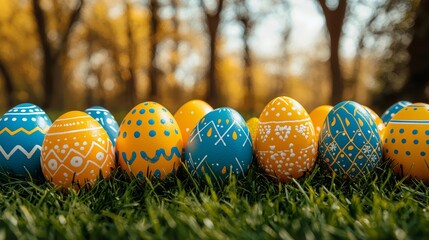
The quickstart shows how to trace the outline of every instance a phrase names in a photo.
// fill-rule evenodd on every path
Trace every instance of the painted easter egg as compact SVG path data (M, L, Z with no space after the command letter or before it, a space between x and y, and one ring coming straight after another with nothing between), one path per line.
M116 142L118 134L119 128L118 124L113 115L106 109L102 107L98 106L94 106L85 110L86 113L92 117L98 122L101 124L101 125L106 131L114 147L115 145L116 147Z
M181 164L182 138L179 126L170 112L161 105L155 102L144 102L134 107L124 118L120 126L116 149L118 156L118 161L122 169L142 179L145 177L154 177L164 179L167 175L175 173Z
M70 111L60 116L52 125L48 131L42 145L41 162L43 173L46 179L58 186L67 188L75 184L80 187L85 186L92 186L99 177L108 178L113 168L115 168L115 158L113 145L108 135L102 126L94 119L84 112L78 111Z
M282 96L274 99L266 105L259 118L259 122L258 133L255 142L255 146L258 165L269 175L282 182L289 182L293 178L298 178L305 175L314 168L317 150L317 143L315 137L315 132L310 117L304 108L295 100L291 98Z
M256 138L257 133L259 124L259 119L257 117L253 117L249 119L248 119L246 123L249 129L250 134L251 134L252 141L253 143Z
M392 166L395 172L401 176L410 176L419 180L423 180L427 185L429 182L429 169L428 165L429 147L429 105L425 104L413 104L404 107L404 108L395 114L386 127L383 145L385 157L386 160L392 161Z
M252 161L252 157L253 153L251 136L245 121L238 112L230 108L217 108L203 117L192 131L188 141L185 153L185 159L190 172L198 176L202 176L205 172L211 177L216 177L220 179L226 179L231 174L238 176L244 176L249 168Z
M373 119L377 127L377 129L381 137L382 140L383 136L384 130L385 128L385 124L384 124L382 119L379 117L377 113L376 113L370 108L366 106L362 106L370 113L370 115Z
M200 119L213 110L213 108L207 103L201 100L191 100L186 103L179 108L174 115L174 117L181 130L183 141L183 148L186 148L187 141L192 130L196 126Z
M400 101L398 102L397 102L391 106L382 114L381 118L384 124L387 126L387 125L395 114L400 111L400 110L406 106L410 105L413 103L406 101Z
M318 155L320 163L325 166L331 171L345 178L353 178L357 176L375 171L381 160L382 154L381 138L376 125L373 119L365 108L356 102L350 101L345 101L338 104L331 110L326 118L319 137L319 146Z
M330 111L332 110L333 106L327 105L321 105L309 113L309 115L312 121L316 135L316 138L317 140L319 135L325 119Z
M5 113L0 119L0 169L11 174L22 177L30 175L35 178L41 177L42 173L40 165L40 158L41 146L46 133L52 123L46 113L36 105L28 103L23 103L14 107Z

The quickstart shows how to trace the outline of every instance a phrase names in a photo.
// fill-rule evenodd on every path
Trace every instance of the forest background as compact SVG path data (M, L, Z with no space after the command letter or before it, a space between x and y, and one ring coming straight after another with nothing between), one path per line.
M409 0L262 0L86 0L8 0L0 2L0 94L0 110L5 111L19 102L33 102L46 110L59 111L84 108L98 104L114 111L127 111L140 102L149 100L160 102L173 112L189 99L204 99L215 107L228 106L250 115L258 115L267 102L276 96L285 95L297 100L309 111L321 104L335 104L344 99L354 100L371 107L380 113L397 100L429 102L429 17L429 1Z

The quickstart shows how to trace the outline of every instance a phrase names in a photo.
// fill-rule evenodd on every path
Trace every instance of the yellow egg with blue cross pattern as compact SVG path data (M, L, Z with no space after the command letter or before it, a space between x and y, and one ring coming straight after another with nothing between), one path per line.
M116 150L120 167L128 173L136 176L140 178L149 177L154 177L164 179L167 175L175 173L181 164L182 138L180 130L178 125L171 113L163 106L155 102L144 102L134 107L124 118L120 126L117 141Z

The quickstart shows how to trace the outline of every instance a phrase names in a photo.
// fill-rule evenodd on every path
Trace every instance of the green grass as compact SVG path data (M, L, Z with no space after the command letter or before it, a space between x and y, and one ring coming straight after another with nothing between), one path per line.
M335 238L358 239L413 239L429 236L429 188L421 182L397 180L390 169L352 181L327 176L317 167L309 177L286 184L275 183L252 167L247 177L237 180L233 178L227 182L211 182L204 179L195 179L182 169L176 177L171 177L162 182L148 181L144 183L124 176L118 171L114 173L110 180L98 182L94 188L75 191L60 192L47 183L32 181L25 181L6 176L0 178L0 238L13 239L106 239L293 239L328 239Z

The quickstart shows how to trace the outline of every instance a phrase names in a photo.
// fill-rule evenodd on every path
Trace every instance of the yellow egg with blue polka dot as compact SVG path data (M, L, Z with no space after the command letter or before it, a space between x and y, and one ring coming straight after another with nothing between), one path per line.
M181 164L181 153L183 145L180 129L172 114L163 106L155 102L144 102L134 107L124 118L119 128L119 132L117 140L116 150L120 167L128 173L143 179L145 177L154 177L164 179L167 175L175 173Z
M429 184L429 164L428 160L429 152L429 105L425 104L412 104L405 107L395 114L386 127L383 144L384 154L384 158L387 160L392 161L392 167L395 172L402 177L406 175L419 180L423 180L426 184Z

